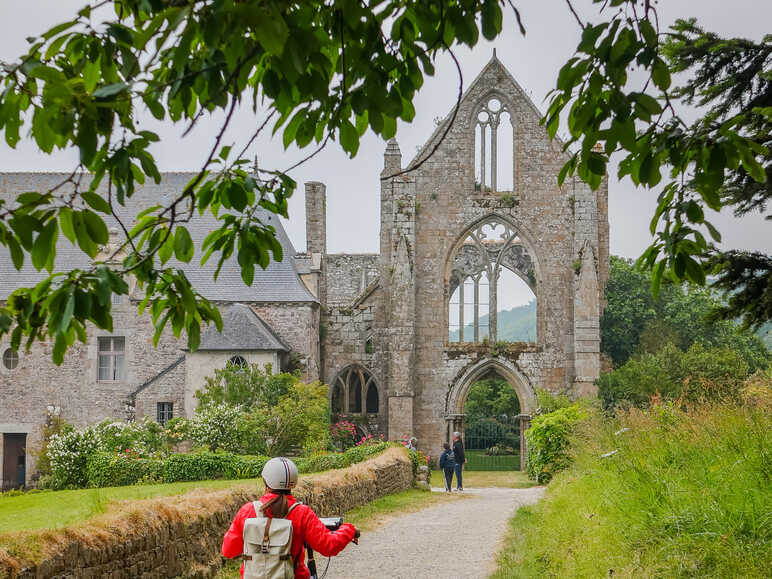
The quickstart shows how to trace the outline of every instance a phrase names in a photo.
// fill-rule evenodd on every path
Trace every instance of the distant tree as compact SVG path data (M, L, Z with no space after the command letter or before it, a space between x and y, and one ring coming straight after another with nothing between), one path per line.
M769 351L759 336L729 320L714 320L711 314L723 304L712 290L704 288L675 284L668 280L664 282L656 299L650 291L651 277L649 272L641 272L633 264L612 255L610 262L610 273L605 295L607 304L601 319L601 351L610 357L615 366L621 366L634 354L655 353L669 342L685 351L695 342L709 348L725 347L738 352L748 364L752 371L765 368L769 365L771 356Z
M751 374L747 363L739 353L728 348L706 348L696 342L685 352L672 344L665 344L657 353L646 353L631 359L615 371L602 375L598 381L599 395L605 408L610 409L621 405L648 406L652 398L698 402L708 400L739 401L741 388Z
M486 378L475 383L471 388L466 401L464 409L469 422L485 418L497 418L503 416L512 417L520 414L520 406L518 397L514 389L506 380L499 378Z

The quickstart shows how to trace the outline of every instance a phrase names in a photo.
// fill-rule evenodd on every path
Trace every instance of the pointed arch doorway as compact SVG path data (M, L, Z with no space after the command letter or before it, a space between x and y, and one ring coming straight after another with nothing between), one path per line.
M496 358L484 358L461 372L452 385L446 403L446 429L448 442L452 440L454 432L460 432L466 448L470 451L467 460L467 468L478 470L525 470L526 451L525 432L530 425L531 416L536 407L536 397L532 386L517 368L509 361ZM467 404L471 399L480 399L486 396L475 396L475 390L483 386L487 388L499 389L496 394L507 400L488 416L480 415L479 403L473 414L467 414ZM505 388L511 388L517 398L516 403L509 395ZM505 447L515 447L512 454Z

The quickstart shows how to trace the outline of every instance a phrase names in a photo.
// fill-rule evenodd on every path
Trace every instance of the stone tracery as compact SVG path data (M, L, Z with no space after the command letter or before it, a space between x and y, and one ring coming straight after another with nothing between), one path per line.
M515 228L508 222L496 216L492 216L473 226L465 235L453 258L449 284L450 308L458 307L458 331L457 340L453 339L451 326L451 341L470 341L477 342L486 337L491 341L497 341L497 285L502 268L506 268L521 278L535 294L536 290L536 280L532 258ZM473 318L473 336L464 336L465 314L465 307L471 303ZM488 328L480 330L479 323L481 307L487 305L488 319ZM473 290L473 299L470 303L465 295L465 287ZM484 295L486 287L488 296ZM449 318L453 317L449 310ZM483 301L487 296L487 303Z

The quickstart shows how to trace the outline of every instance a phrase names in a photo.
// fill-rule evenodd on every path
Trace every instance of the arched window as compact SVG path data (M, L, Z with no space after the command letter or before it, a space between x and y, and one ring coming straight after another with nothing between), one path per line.
M367 389L366 406L366 412L369 414L377 414L379 411L379 404L378 391L376 386L374 382L371 382Z
M345 398L345 389L343 385L339 383L337 383L333 386L333 390L331 398L331 410L333 414L340 414L344 412L345 406L344 402Z
M449 342L476 342L489 341L536 342L536 280L532 259L518 233L510 223L494 215L472 227L465 235L453 258L448 291Z
M484 192L501 192L514 190L514 131L510 113L505 105L495 97L491 97L480 106L475 123L475 189Z
M368 370L358 365L353 365L347 367L339 373L332 385L331 406L331 411L336 414L361 414L378 412L378 393L374 378ZM374 395L375 401L371 400Z
M235 355L228 360L228 365L236 369L242 369L247 367L247 362L245 358L239 355Z

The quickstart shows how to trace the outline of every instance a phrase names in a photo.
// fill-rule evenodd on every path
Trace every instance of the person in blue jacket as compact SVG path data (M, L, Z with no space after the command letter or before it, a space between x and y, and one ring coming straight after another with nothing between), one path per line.
M454 470L456 465L455 461L454 452L450 447L449 443L445 442L443 445L443 451L440 456L439 461L439 465L443 472L444 476L446 492L451 492L452 481Z

